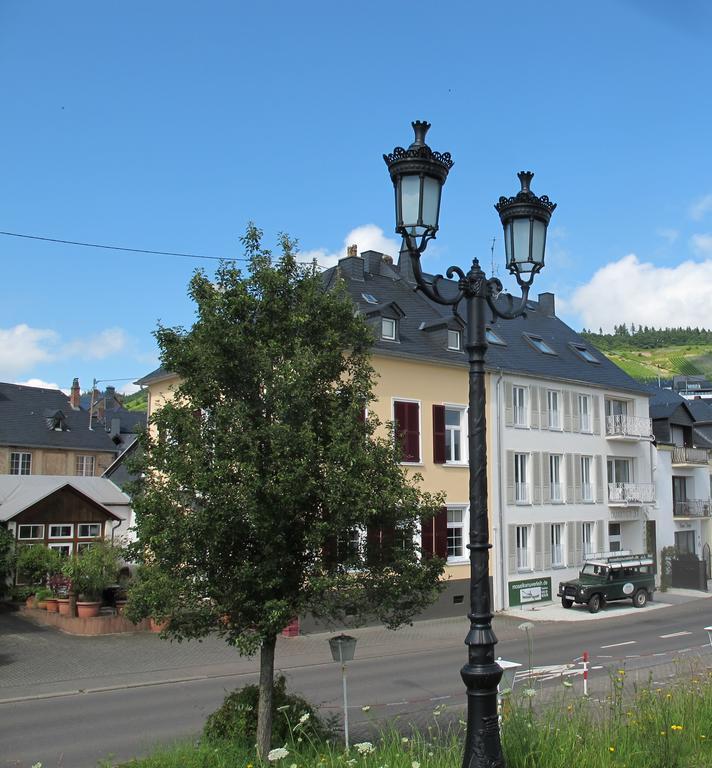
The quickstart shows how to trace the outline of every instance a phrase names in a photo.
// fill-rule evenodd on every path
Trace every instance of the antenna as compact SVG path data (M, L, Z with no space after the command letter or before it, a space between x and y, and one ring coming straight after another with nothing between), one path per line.
M491 272L492 276L496 277L498 272L497 267L495 261L494 254L496 238L493 236L491 247Z

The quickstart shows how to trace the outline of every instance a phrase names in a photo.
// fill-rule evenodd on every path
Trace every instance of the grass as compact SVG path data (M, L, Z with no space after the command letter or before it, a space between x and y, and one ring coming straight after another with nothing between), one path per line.
M624 669L612 677L609 695L602 700L585 699L574 696L571 689L563 686L557 699L536 707L538 692L528 688L517 700L504 699L502 740L507 768L703 768L712 767L712 671L692 669L670 688L626 686ZM298 724L291 732L291 737L284 746L287 754L268 763L277 768L455 768L461 764L464 736L463 721L457 719L457 711L448 712L441 705L433 712L433 725L405 736L394 727L381 731L373 741L353 745L348 754L338 742L313 743L299 735ZM199 741L173 747L126 764L125 768L258 768L260 764L252 750L234 744Z
M613 347L603 352L608 358L635 379L642 381L655 381L659 377L663 379L670 379L675 375L702 375L712 380L712 352L708 345L682 345L680 346L670 346L647 350L640 350Z

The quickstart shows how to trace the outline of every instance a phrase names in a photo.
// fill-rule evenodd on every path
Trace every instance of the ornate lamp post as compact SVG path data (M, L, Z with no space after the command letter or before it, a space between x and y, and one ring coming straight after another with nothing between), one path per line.
M487 278L476 257L468 273L453 265L446 272L447 279L457 278L458 293L440 293L441 274L427 282L421 270L420 257L437 232L442 187L453 164L450 154L433 152L424 140L430 125L422 120L412 123L416 140L406 149L397 146L390 155L383 155L395 187L396 203L396 232L403 237L410 257L418 289L434 302L456 308L464 300L467 320L466 348L469 362L469 482L470 524L468 548L470 552L470 629L465 639L469 659L460 672L467 689L467 732L462 768L504 768L497 713L497 688L503 673L495 660L494 647L497 640L492 628L491 598L489 580L489 528L487 500L486 422L485 417L485 357L488 346L486 338L487 310L495 317L512 319L524 314L530 286L536 273L543 269L546 232L555 205L545 196L538 197L530 191L531 172L518 173L522 189L513 197L500 197L496 207L504 228L507 268L515 277L522 290L521 300L515 309L511 295L505 308L499 308L497 300L503 286L497 278Z

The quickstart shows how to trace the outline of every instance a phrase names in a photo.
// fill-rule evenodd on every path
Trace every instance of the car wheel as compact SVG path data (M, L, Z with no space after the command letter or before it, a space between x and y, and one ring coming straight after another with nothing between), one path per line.
M633 598L633 603L634 607L638 608L642 608L647 604L648 600L648 595L646 589L639 589L635 594Z
M591 596L588 602L588 609L590 613L595 614L600 610L602 602L600 594L595 594Z
M563 597L562 596L561 602L562 606L566 609L570 609L573 606L574 602L573 600Z

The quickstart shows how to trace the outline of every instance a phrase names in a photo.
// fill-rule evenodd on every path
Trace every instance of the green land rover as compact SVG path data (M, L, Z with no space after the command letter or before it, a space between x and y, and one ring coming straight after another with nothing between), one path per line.
M610 552L588 555L578 579L559 583L558 595L564 608L571 608L575 603L587 604L590 613L597 613L608 601L626 599L632 599L633 605L639 608L644 607L655 591L654 564L652 556L645 554L632 554L628 552Z

